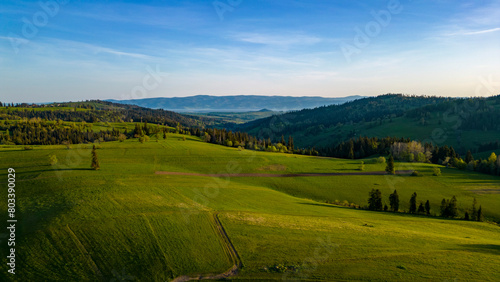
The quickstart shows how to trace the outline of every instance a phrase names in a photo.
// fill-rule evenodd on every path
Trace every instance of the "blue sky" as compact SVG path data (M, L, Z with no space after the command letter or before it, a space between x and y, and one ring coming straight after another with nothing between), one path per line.
M377 95L387 93L452 96L487 96L500 93L500 1L451 1L445 0L421 1L411 0L361 1L278 0L272 1L244 0L196 1L3 1L0 5L0 102L43 102L94 99L124 99L154 97L174 97L198 95L269 95L337 97L352 95Z

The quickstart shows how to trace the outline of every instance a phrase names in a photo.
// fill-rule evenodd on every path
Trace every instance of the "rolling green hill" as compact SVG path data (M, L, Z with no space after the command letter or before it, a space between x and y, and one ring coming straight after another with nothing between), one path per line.
M61 120L75 122L80 122L84 121L89 123L100 122L138 122L147 121L151 123L162 124L174 126L178 123L183 126L188 127L202 127L224 123L207 117L201 116L194 116L184 115L170 111L166 111L161 109L153 109L132 105L121 104L98 100L89 100L91 101L72 102L45 104L40 105L32 104L19 104L14 107L0 104L0 120L17 120L38 118L51 121Z
M257 136L277 140L283 135L292 135L297 147L328 147L358 136L378 137L382 138L389 136L408 138L441 146L445 145L452 146L462 155L469 149L480 154L480 145L500 140L500 129L497 121L500 120L500 96L467 99L395 95L391 94L357 100L340 105L335 105L313 109L307 109L258 120L241 125L235 128ZM494 150L500 151L500 147Z
M234 174L246 173L279 175L297 173L347 173L358 172L359 161L248 151L206 143L195 137L169 133L166 140L141 143L135 139L97 144L101 170L89 170L91 145L85 144L66 146L34 146L33 150L22 150L22 146L0 146L0 170L15 169L17 216L16 246L17 264L15 276L8 274L6 263L1 264L0 281L63 280L71 281L94 280L112 280L163 281L182 276L214 275L238 269L236 279L364 280L500 280L500 228L494 224L385 212L374 212L326 204L337 200L365 206L371 188L381 189L385 203L390 192L397 188L401 198L401 210L407 209L410 193L417 192L419 201L431 200L432 213L438 213L440 199L457 195L460 215L471 206L473 197L477 198L488 220L499 220L500 185L496 177L441 167L443 175L439 177L431 176L432 164L399 164L397 170L418 169L425 176L347 175L291 177L239 177ZM367 161L365 172L382 171L385 166ZM2 257L7 255L6 231L0 233ZM1 201L0 213L7 215L7 201ZM58 164L50 165L51 155L57 156ZM7 173L1 173L0 182L7 183ZM1 189L0 198L7 199L7 189ZM186 176L181 173L197 173L199 176ZM203 174L220 174L214 178ZM161 171L179 174L157 174Z

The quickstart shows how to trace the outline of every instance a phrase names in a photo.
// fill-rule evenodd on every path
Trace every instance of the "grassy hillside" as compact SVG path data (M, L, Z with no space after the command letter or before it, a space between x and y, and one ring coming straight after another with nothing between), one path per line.
M500 119L500 96L485 98L464 99L431 97L417 97L397 95L383 95L376 97L367 98L349 102L344 104L292 112L279 116L258 120L241 125L238 129L267 138L270 134L272 139L277 140L283 135L292 135L297 147L320 147L331 146L343 141L360 136L377 137L384 137L391 136L409 138L442 146L446 145L453 146L457 151L464 153L468 150L476 151L481 144L500 141L500 132L498 124L493 121Z
M34 146L33 150L25 151L19 146L0 146L0 170L6 172L9 167L16 168L17 229L16 248L18 259L16 279L20 281L35 280L114 280L165 281L182 275L215 274L229 270L236 262L214 218L219 218L243 265L236 279L275 279L290 278L330 280L335 279L400 280L431 279L499 280L500 274L496 266L500 263L500 228L493 224L351 209L323 203L337 199L364 205L371 188L382 189L385 201L394 188L398 189L403 209L407 209L410 194L417 191L419 200L430 199L433 212L437 212L439 201L444 197L458 196L460 214L477 198L488 219L499 219L498 203L500 199L498 179L490 176L443 168L441 177L430 176L431 165L416 164L425 177L371 175L361 176L276 177L210 177L154 174L158 171L205 173L255 173L280 174L287 173L356 172L359 162L334 159L248 151L204 143L195 137L170 134L166 140L141 144L137 139L99 144L97 151L101 167L98 171L90 170L90 145L55 146ZM12 281L5 264L1 264L0 281ZM381 171L384 166L377 164L366 164L366 171ZM4 233L0 249L3 256L7 253ZM49 165L50 155L57 155L58 165ZM0 212L7 215L6 201L1 201ZM6 183L7 174L1 173L0 182ZM1 189L0 198L6 199L6 189Z

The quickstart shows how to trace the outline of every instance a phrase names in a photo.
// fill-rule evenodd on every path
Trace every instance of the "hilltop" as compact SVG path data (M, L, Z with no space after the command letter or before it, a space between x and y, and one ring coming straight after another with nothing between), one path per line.
M382 138L389 136L412 139L435 144L453 146L459 153L464 154L469 149L477 153L485 151L498 150L493 143L500 140L500 126L497 121L500 120L500 96L494 96L486 98L459 98L441 97L409 96L398 94L388 94L375 97L364 98L339 105L333 105L291 112L253 121L235 127L232 129L244 131L259 137L277 140L283 135L293 137L296 145L300 147L329 147L359 136L378 137Z
M134 105L115 103L107 101L97 100L86 100L88 101L70 102L65 102L45 104L32 104L24 103L15 105L7 103L3 104L0 101L0 120L16 120L38 118L50 121L62 120L69 122L86 122L90 123L95 122L141 122L146 121L152 123L174 126L178 123L182 126L191 127L203 127L222 123L210 117L187 115L161 109L152 109Z

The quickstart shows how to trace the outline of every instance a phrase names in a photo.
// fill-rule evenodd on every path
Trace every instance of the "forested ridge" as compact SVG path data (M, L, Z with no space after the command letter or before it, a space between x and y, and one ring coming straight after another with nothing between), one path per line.
M277 127L283 128L285 133L291 133L295 131L307 130L311 127L316 127L320 126L325 127L335 126L339 123L352 123L376 121L378 119L389 119L401 116L413 109L424 106L439 104L453 100L455 98L443 97L407 96L399 94L388 94L379 96L361 99L338 105L325 106L312 109L305 109L298 111L293 111L283 115L281 119L272 124ZM271 118L267 118L250 122L241 126L241 129L251 130L260 126L265 126Z
M470 149L466 152L458 152L451 146L415 141L410 138L397 136L380 138L364 136L336 142L332 140L328 146L297 146L293 134L281 134L281 136L267 136L261 132L254 134L249 132L209 127L213 120L187 116L163 110L154 110L136 106L115 104L110 102L94 101L54 104L53 105L1 104L0 113L0 144L36 145L74 144L123 140L130 138L137 138L142 142L150 138L167 138L166 134L171 132L198 136L205 142L244 149L297 154L316 155L352 159L361 159L376 155L390 155L399 160L411 162L427 162L496 175L500 175L500 161L493 152L488 159L474 159ZM335 123L348 122L366 123L404 116L410 119L419 120L423 123L435 112L455 113L460 117L455 124L457 128L467 128L481 123L483 131L494 130L499 119L490 120L489 116L496 117L500 96L487 98L465 99L434 97L420 97L397 95L385 95L377 97L359 100L340 105L289 113L273 120L278 120L281 124L273 124L275 132L289 132L310 124L317 130L316 125L327 126ZM499 141L495 140L481 145L479 149L494 150L499 149ZM110 122L119 123L131 123L136 127L119 130L111 126ZM93 130L93 124L107 123L107 129ZM265 124L270 119L263 119L245 125L243 128L256 124ZM291 121L287 122L286 115Z
M0 108L0 120L14 120L39 118L43 120L52 121L60 120L74 122L83 122L92 123L101 121L106 122L139 122L148 121L149 123L164 124L170 126L175 126L179 122L182 126L193 127L203 127L206 125L211 125L216 122L212 119L203 117L183 115L170 111L159 109L151 109L132 105L118 104L105 101L95 100L90 101L80 102L57 103L45 105L27 104L2 104L0 101L0 107L4 106L5 108Z
M375 97L366 98L342 104L290 112L236 126L232 129L243 131L266 138L278 139L282 134L293 136L297 144L306 147L323 147L337 145L350 139L365 135L382 138L388 136L393 136L423 140L436 135L433 131L437 129L444 131L440 134L448 137L446 145L453 145L462 153L471 150L477 152L491 142L496 143L500 138L500 95L486 98L455 98L445 97L411 96L396 94L388 94Z

